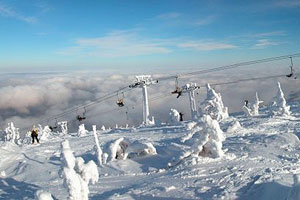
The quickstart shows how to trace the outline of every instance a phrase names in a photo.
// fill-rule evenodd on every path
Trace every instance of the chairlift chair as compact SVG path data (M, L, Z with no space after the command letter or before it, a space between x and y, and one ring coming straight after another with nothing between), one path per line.
M58 128L58 123L57 118L54 126L49 126L49 128L52 132Z
M292 77L294 75L293 70L293 61L291 56L290 58L291 63L290 68L290 74L289 74L285 76L289 78ZM296 77L295 78L296 80Z
M171 94L177 94L177 98L179 98L182 94L182 87L181 89L178 85L178 76L176 76L175 79L175 89L172 93L171 91Z
M117 92L117 98L118 98L116 102L116 103L119 107L123 107L125 104L124 103L124 99L123 101L124 97L124 92L123 94L123 98L120 98Z
M81 117L81 115L77 115L76 118L79 122L80 122L86 119L86 115L85 117L86 113L86 109L84 106L84 111L82 115Z

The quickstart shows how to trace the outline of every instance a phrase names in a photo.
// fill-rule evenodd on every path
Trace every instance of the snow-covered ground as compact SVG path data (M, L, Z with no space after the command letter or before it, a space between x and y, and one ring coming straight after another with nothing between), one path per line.
M122 160L115 159L98 167L99 175L99 180L95 185L89 184L89 199L221 199L263 199L282 200L287 199L300 189L294 182L294 174L300 174L300 143L298 137L300 137L300 103L292 103L291 108L292 115L285 117L269 117L263 109L260 116L246 117L244 113L234 113L219 124L226 138L223 144L224 157L219 158L197 157L189 156L181 160L179 158L183 151L190 148L188 143L183 143L181 139L189 133L190 122L183 122L176 125L165 125L153 127L123 128L108 130L101 130L97 127L98 139L103 152L107 152L110 144L120 138L124 138L127 143L140 145L150 143L155 147L157 154L140 155ZM86 162L93 160L98 164L97 157L94 153L95 139L91 127L87 127L89 132L78 137L77 133L61 136L52 134L49 138L38 145L27 144L17 145L7 142L0 142L0 199L34 199L37 190L49 191L55 199L67 199L68 195L67 189L63 185L63 180L60 175L62 163L60 158L61 152L61 143L67 139L76 157L81 156Z

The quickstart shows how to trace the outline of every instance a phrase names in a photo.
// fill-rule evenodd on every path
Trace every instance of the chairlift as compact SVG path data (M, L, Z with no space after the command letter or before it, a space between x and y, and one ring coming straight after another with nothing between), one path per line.
M118 98L116 102L116 103L119 107L123 107L125 104L124 103L124 99L123 101L124 98L124 94L122 91L123 97L123 98L122 98L119 97L118 92L117 94L117 98Z
M293 70L293 61L291 56L290 58L291 63L290 68L290 74L289 74L285 76L289 78L292 77L294 75ZM296 76L295 79L297 78Z
M179 98L182 94L182 90L178 85L178 76L176 76L175 79L175 89L172 93L171 91L171 94L177 94L177 98Z
M54 125L55 126L49 126L49 128L52 132L58 128L58 123L57 119L54 120L56 121Z
M80 122L86 119L86 109L84 106L84 111L82 115L81 117L81 115L77 115L76 118L79 122Z

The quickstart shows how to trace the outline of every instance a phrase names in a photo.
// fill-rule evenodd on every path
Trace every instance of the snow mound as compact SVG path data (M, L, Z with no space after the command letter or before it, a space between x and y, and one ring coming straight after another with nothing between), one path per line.
M148 155L155 155L157 154L156 149L151 143L142 143L138 141L131 142L128 140L122 137L110 143L108 151L108 159L109 161L118 160L126 160L127 158L131 158L140 157Z
M35 194L35 200L53 200L51 193L41 190L38 190Z
M235 132L243 127L241 125L239 122L240 121L234 120L228 127L226 131L229 132Z

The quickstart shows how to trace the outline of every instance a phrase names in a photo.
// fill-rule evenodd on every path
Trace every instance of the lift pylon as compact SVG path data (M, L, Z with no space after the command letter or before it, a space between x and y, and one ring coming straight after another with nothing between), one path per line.
M132 84L128 86L131 88L142 88L143 106L143 124L147 126L155 124L153 119L150 119L149 108L148 96L147 91L147 86L154 85L152 84L156 84L159 82L156 80L152 80L152 79L151 75L139 75L141 76L136 76L136 81Z

